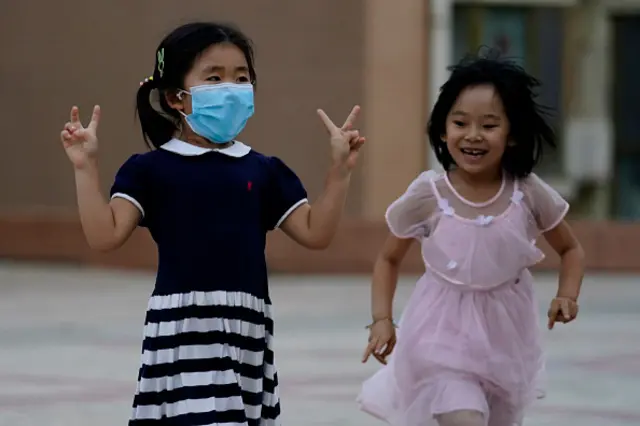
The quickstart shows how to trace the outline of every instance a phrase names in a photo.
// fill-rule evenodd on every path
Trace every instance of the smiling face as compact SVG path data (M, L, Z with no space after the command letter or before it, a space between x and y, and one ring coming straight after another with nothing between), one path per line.
M469 86L460 93L449 113L446 120L446 133L442 137L446 143L448 150L459 169L471 174L481 174L499 172L503 155L506 148L509 134L509 122L506 116L502 100L492 85Z

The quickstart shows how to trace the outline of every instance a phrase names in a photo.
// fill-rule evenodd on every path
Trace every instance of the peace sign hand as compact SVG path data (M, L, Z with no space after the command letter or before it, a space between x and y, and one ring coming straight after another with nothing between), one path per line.
M317 112L323 122L330 137L333 165L345 168L347 172L350 172L356 164L360 149L365 142L365 138L361 137L358 130L352 130L353 124L360 110L360 106L355 106L352 110L342 127L338 128L326 114L323 110L319 109Z
M75 106L71 108L70 121L66 123L61 133L61 141L70 160L76 169L80 169L86 166L91 160L95 158L98 148L98 139L96 134L100 118L100 107L96 105L94 108L90 123L87 127L83 127L79 117L79 109Z

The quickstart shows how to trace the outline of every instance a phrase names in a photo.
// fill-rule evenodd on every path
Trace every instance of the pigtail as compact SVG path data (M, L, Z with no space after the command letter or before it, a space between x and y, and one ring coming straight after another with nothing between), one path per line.
M178 129L177 120L172 117L169 111L173 111L168 106L157 86L156 80L152 78L142 83L138 89L136 101L136 109L144 140L147 145L150 149L157 148L172 139Z

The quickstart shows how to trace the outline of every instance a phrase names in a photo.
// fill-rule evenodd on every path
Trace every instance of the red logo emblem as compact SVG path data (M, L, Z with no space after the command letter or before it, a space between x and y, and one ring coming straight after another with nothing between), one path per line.
M250 191L251 191L252 187L252 183L253 182L249 181L247 183L247 190Z

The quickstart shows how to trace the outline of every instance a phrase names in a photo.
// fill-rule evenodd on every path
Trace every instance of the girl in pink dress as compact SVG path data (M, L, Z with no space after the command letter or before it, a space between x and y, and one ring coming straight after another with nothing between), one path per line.
M426 171L417 177L402 196L390 205L385 216L391 232L375 264L372 288L372 321L364 362L372 355L386 366L365 382L358 398L361 409L395 426L521 426L524 408L543 393L539 382L544 368L532 276L528 269L545 257L535 242L541 234L561 257L559 288L548 312L550 330L555 322L568 323L578 315L577 301L583 275L583 250L565 220L569 205L556 191L532 173L545 145L554 146L554 133L543 117L544 109L535 102L538 81L512 62L473 57L452 68L451 78L442 87L428 126L430 141L444 172ZM402 316L396 335L391 306L400 264L414 239L419 241L426 267Z

